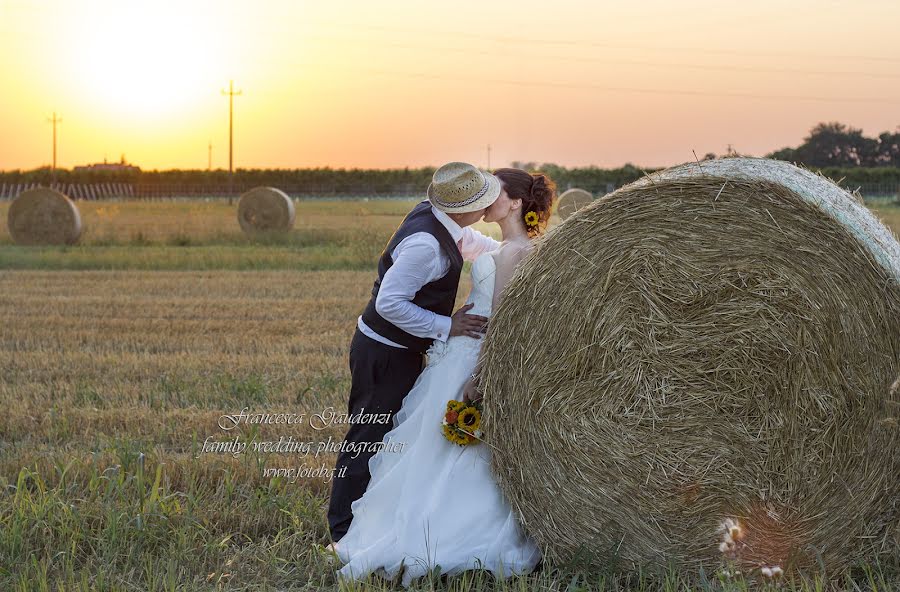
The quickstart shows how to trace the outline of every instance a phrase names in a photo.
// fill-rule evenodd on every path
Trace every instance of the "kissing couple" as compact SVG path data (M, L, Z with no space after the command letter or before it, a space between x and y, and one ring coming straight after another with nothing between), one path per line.
M556 198L556 186L547 176L504 167L491 174L466 163L453 162L436 169L425 199L412 209L389 240L379 260L371 298L358 320L348 355L352 379L347 413L392 414L393 424L366 422L352 424L345 437L347 443L404 442L399 452L387 448L361 453L338 453L328 511L331 546L343 566L335 572L338 579L361 580L374 573L392 581L401 573L401 584L407 588L415 578L436 572L452 575L471 569L486 569L501 577L531 572L542 557L538 546L525 532L490 471L490 447L480 441L463 447L447 439L441 429L449 400L472 401L479 399L477 371L482 339L490 315L517 266L545 230ZM464 306L452 313L464 260L471 261L471 290ZM481 219L498 224L503 237L500 243L470 227Z

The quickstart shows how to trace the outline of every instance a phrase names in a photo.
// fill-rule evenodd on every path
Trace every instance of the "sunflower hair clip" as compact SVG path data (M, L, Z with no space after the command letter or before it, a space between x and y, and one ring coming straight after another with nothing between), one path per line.
M524 218L525 224L531 227L534 227L538 225L538 214L534 211L530 211L525 214Z

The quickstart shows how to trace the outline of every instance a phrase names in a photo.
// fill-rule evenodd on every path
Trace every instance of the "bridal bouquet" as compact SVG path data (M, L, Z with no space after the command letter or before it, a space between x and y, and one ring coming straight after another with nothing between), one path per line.
M455 400L449 400L447 404L447 410L442 421L442 430L446 438L450 441L461 446L477 443L483 434L480 428L481 422L482 407L481 400L466 402Z

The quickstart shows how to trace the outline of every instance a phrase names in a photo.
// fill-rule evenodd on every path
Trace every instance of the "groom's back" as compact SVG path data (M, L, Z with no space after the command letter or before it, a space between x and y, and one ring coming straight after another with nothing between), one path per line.
M373 285L371 298L362 315L363 322L381 336L414 350L424 352L434 340L415 336L401 329L379 315L375 308L375 303L385 274L394 264L392 254L397 246L406 238L422 231L434 237L450 261L450 268L445 275L420 287L411 301L418 306L441 315L449 316L452 312L463 263L463 259L458 247L447 229L435 216L429 201L425 200L415 206L404 219L388 242L378 261L378 276Z

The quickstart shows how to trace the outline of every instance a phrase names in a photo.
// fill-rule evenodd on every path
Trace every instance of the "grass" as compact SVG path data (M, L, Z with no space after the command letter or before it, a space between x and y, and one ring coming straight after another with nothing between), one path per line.
M886 225L893 229L896 234L900 235L900 205L894 204L885 204L870 208Z
M370 270L402 217L417 200L345 201L297 201L294 231L284 234L264 233L249 237L241 231L236 218L237 206L220 201L171 201L78 202L82 217L83 233L78 245L68 246L28 247L14 245L5 225L0 229L0 269L91 270L265 270L280 269L303 270ZM498 235L495 225L479 224L479 229ZM0 218L6 219L9 202L0 202Z
M206 437L226 438L216 424L221 415L250 410L307 414L345 407L349 381L345 351L374 279L375 258L411 202L323 202L298 204L297 229L288 237L251 240L238 233L233 209L220 202L117 202L81 204L86 223L83 246L63 248L22 248L10 244L4 228L0 237L0 492L0 590L179 590L390 589L384 582L339 587L320 545L329 542L324 510L330 485L323 479L266 478L263 468L333 465L334 455L243 454L201 452ZM747 583L720 584L713 575L691 589L672 574L625 575L614 567L600 573L575 563L545 567L529 576L500 581L481 571L417 582L415 590L749 590ZM839 588L850 590L900 590L900 565L863 566L839 577ZM343 429L257 425L242 431L243 440L277 440L280 435L311 442L343 437ZM900 230L900 207L878 212ZM825 584L808 582L783 589L825 590ZM464 273L457 304L463 303L470 285Z

